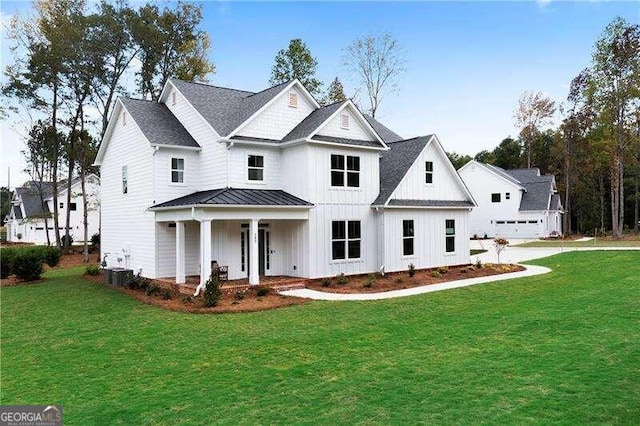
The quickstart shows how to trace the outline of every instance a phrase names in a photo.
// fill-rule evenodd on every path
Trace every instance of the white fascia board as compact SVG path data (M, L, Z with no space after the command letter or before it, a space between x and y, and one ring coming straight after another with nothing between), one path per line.
M371 208L395 209L413 209L434 210L471 210L474 206L393 206L388 204L386 205L372 205Z
M115 105L111 113L111 116L108 123L107 129L106 129L100 144L98 152L92 166L101 166L101 162L112 134L113 130L121 109L123 108L123 104L119 96L116 100Z
M194 147L188 146L174 145L160 144L156 144L150 143L151 148L152 147L162 148L173 149L177 149L193 151L200 151L203 149L200 147Z
M343 147L357 149L369 150L380 151L385 151L386 149L382 147L374 147L358 145L354 145L342 143L334 142L322 141L307 139L307 143L318 145L323 145Z

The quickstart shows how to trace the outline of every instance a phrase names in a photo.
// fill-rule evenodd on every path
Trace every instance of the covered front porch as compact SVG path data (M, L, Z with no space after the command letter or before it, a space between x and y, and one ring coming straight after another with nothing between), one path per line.
M188 284L187 276L193 276L201 286L211 277L213 263L227 267L229 281L246 279L250 285L258 285L265 276L282 276L305 277L308 266L306 255L309 209L313 206L299 199L285 204L274 204L272 191L263 191L268 193L271 204L255 205L192 203L188 205L162 205L154 206L158 247L156 277L174 277L176 284Z

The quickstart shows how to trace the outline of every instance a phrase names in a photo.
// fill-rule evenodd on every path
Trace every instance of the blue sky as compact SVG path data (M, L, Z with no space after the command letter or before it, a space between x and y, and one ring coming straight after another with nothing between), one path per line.
M399 93L383 100L377 118L405 137L436 133L447 150L472 155L483 149L492 149L505 137L518 134L513 125L513 112L520 94L527 90L539 90L559 102L565 100L570 81L580 70L589 65L594 44L608 23L617 15L635 23L640 23L640 2L611 2L591 1L579 2L534 1L524 2L205 2L202 28L210 34L217 71L209 80L212 84L256 91L266 89L274 56L294 38L302 38L318 61L318 77L327 83L337 75L344 83L349 96L355 85L341 65L343 48L359 36L389 32L398 39L406 51L408 71L398 78ZM7 166L12 167L12 187L27 178L20 174L20 138L2 122L2 158L0 162L0 185L6 185ZM1 7L2 18L29 10L29 3L3 1ZM3 67L12 60L3 39L2 54Z

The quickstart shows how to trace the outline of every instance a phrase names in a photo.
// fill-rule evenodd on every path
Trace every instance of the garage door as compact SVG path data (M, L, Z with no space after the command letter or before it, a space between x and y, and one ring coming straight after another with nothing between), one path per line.
M538 238L539 234L540 224L535 220L528 221L521 220L519 221L494 221L495 227L495 234L497 237L512 238Z

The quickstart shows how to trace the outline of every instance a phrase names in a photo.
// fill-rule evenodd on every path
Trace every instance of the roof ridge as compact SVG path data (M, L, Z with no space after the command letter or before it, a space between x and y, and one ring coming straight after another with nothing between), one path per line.
M219 86L202 82L191 82L184 80L172 77L169 79L189 84L192 84L202 86L215 88L229 90L246 93L255 94L256 92L249 91L247 90L239 89L223 86Z
M424 138L429 138L433 136L435 134L428 134L430 135L417 136L412 138L406 139L401 140L392 142L387 142L387 144L396 144L400 143L413 141L417 139Z
M267 91L283 85L287 85L294 81L294 79L292 79L292 80L274 85L267 88L258 92L254 92L250 95L244 99L249 98L255 95L257 95L263 93Z

